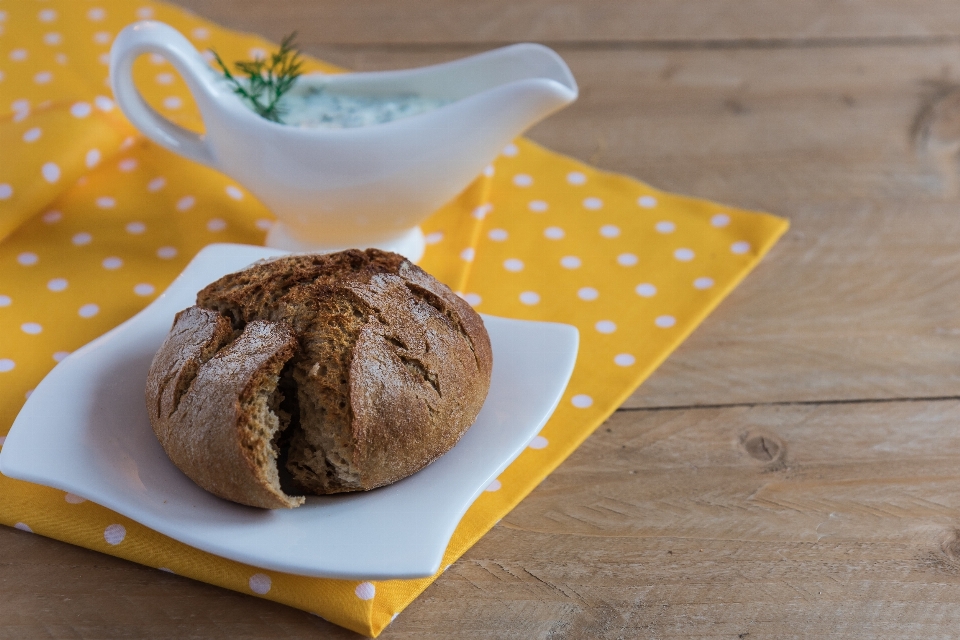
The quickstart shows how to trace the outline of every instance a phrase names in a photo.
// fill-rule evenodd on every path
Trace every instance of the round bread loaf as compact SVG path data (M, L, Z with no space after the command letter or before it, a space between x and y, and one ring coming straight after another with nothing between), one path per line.
M370 249L319 255L295 255L262 262L216 281L199 292L196 305L178 313L171 331L151 365L146 388L147 407L156 436L172 461L200 486L221 497L252 506L268 508L295 507L303 502L303 496L366 490L389 484L418 471L451 448L476 418L489 389L492 361L489 338L478 314L447 287L397 254Z

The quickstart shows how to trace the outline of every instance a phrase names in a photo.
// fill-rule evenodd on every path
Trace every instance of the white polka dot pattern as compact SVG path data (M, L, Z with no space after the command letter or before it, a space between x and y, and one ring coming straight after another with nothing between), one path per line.
M651 284L647 283L642 283L637 285L635 289L637 295L647 298L654 296L656 294L657 290L655 286Z
M77 102L70 107L70 112L74 117L79 118L85 118L90 115L92 111L91 104L84 102Z
M473 211L472 214L473 217L478 220L482 220L491 212L493 208L491 204L486 203L476 207Z
M375 585L370 582L361 582L355 589L355 593L358 598L365 601L371 600L375 597L376 591Z
M727 226L730 222L730 217L726 214L720 213L713 216L710 221L713 226L722 228Z
M582 409L587 408L593 405L593 399L588 395L582 394L578 394L572 397L571 401L574 407Z
M524 270L524 264L522 260L515 258L511 258L504 261L503 265L505 270L512 272L518 272Z
M607 320L600 320L595 325L595 329L599 332L603 334L610 334L616 331L617 327L613 321Z
M578 296L581 300L588 301L596 300L599 296L599 292L595 288L591 287L584 287L579 289L577 293Z
M656 223L655 227L656 231L663 234L667 234L671 233L676 230L676 226L673 222L664 220Z
M272 579L267 575L263 573L256 573L249 577L248 583L250 590L255 593L260 595L264 595L268 593L272 586Z
M41 333L43 329L39 323L33 322L28 322L21 325L21 330L25 333L31 335L36 335Z
M110 524L105 529L103 535L105 541L111 545L118 545L126 538L126 528L121 524Z
M700 277L694 280L693 285L696 289L702 290L711 288L714 283L714 279L707 277Z
M93 303L89 303L80 307L78 311L78 315L83 318L91 318L95 316L99 313L99 306Z
M547 439L541 435L536 435L528 445L530 449L538 450L543 449L547 447L549 443Z
M672 327L676 324L676 320L673 316L667 315L664 315L656 317L655 322L656 326L662 328L668 328Z
M637 361L633 355L625 353L620 353L615 356L614 359L615 364L621 367L628 367L633 365Z

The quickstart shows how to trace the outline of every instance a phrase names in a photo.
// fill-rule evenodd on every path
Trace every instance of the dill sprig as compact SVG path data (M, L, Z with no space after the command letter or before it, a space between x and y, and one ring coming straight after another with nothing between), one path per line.
M250 61L238 61L234 63L235 71L246 75L246 79L240 80L233 75L217 53L211 50L227 82L231 84L234 92L249 104L256 113L271 121L281 123L282 110L279 104L280 99L293 85L302 72L303 61L294 43L296 31L282 39L279 51L271 55L268 60L263 58Z

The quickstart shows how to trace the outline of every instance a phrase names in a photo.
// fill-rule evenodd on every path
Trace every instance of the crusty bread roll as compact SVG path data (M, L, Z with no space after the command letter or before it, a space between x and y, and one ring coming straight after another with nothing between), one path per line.
M474 421L489 390L492 360L489 338L478 314L444 285L400 256L370 248L323 255L297 255L261 262L209 285L198 294L197 305L180 312L151 366L146 386L146 401L154 431L171 460L198 485L225 499L267 509L302 505L303 495L368 490L391 483L418 471L450 449Z

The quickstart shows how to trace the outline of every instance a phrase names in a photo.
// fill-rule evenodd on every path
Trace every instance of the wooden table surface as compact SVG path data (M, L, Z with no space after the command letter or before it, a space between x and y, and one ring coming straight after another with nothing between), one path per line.
M956 0L648 0L490 0L482 3L379 0L181 0L180 4L225 25L277 39L297 28L304 50L347 67L363 70L417 66L523 40L545 42L567 59L582 88L579 102L534 128L529 136L553 149L670 190L788 216L793 227L767 258L670 359L566 462L390 625L382 638L571 638L954 637L960 633L960 208L957 157L960 143L960 12ZM0 637L117 638L353 638L357 636L306 613L3 527L0 538Z

